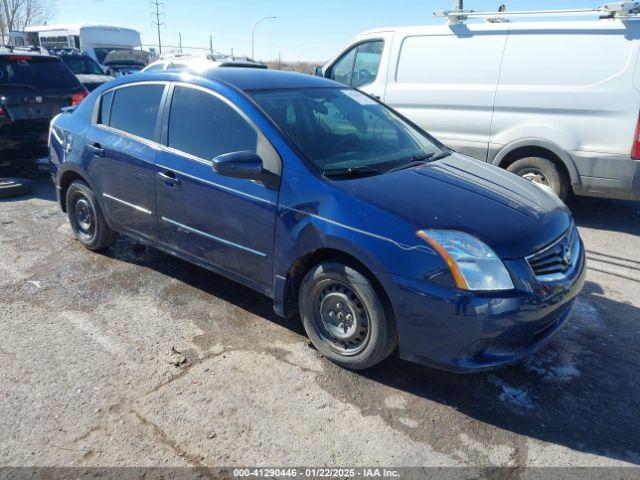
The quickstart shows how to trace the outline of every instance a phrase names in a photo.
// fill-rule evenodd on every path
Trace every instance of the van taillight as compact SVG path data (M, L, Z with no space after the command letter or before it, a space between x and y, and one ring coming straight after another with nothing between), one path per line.
M640 116L639 116L637 124L635 133L633 146L631 155L632 159L636 160L640 160Z
M80 104L88 95L90 93L85 89L87 88L83 88L83 91L72 95L71 102L71 106L76 106Z
M0 104L0 118L2 118L6 117L6 114L2 106Z

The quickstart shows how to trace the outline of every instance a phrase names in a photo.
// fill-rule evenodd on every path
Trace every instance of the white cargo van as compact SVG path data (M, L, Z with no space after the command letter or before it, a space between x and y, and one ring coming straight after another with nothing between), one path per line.
M357 88L384 101L455 150L508 169L531 180L549 185L563 198L571 191L581 195L640 200L640 70L639 66L640 20L626 12L626 16L582 21L563 21L507 22L498 14L486 23L457 23L458 18L446 25L388 28L365 32L357 37L317 73Z

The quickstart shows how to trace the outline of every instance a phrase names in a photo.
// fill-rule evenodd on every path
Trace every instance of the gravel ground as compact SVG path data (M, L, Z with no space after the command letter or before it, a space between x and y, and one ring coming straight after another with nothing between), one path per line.
M639 204L581 198L570 202L587 246L590 265L588 280L568 326L543 350L522 365L485 374L460 377L404 362L394 357L366 373L352 373L332 365L310 347L298 321L276 318L268 299L231 281L151 249L143 249L123 237L105 255L90 253L74 240L65 216L57 208L51 183L41 178L32 195L0 202L0 315L3 329L0 344L0 465L5 466L382 466L607 466L640 465L640 210Z

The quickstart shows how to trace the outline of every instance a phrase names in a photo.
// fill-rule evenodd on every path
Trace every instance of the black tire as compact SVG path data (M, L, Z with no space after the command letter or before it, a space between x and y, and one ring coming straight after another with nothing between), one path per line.
M28 179L12 177L0 177L0 198L8 198L20 196L29 193L32 189L32 182Z
M541 183L553 189L557 196L565 201L570 191L570 183L564 171L557 166L553 161L542 157L528 157L516 161L508 167L508 171L516 174L531 181Z
M86 248L92 251L99 251L112 246L116 241L119 235L107 225L100 207L92 190L86 183L80 180L75 180L68 188L66 195L66 202L68 218L75 235L79 242Z
M330 262L321 264L310 270L302 281L299 292L299 306L301 318L307 334L318 351L336 364L351 370L364 370L380 362L390 355L397 346L397 329L392 315L369 279L356 269L344 264Z

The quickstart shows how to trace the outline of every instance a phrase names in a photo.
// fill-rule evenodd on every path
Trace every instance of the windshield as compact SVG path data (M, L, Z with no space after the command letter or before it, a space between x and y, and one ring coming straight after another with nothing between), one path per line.
M257 91L250 94L260 106L291 139L323 175L346 173L378 174L415 161L426 161L442 153L442 147L437 146L434 141L404 121L387 108L355 90L336 88L312 88L268 91Z
M104 75L104 73L95 61L89 57L81 56L66 56L62 59L75 75Z
M10 56L6 57L0 57L0 86L11 87L20 87L41 90L70 89L79 87L78 81L69 69L59 59L24 56Z

